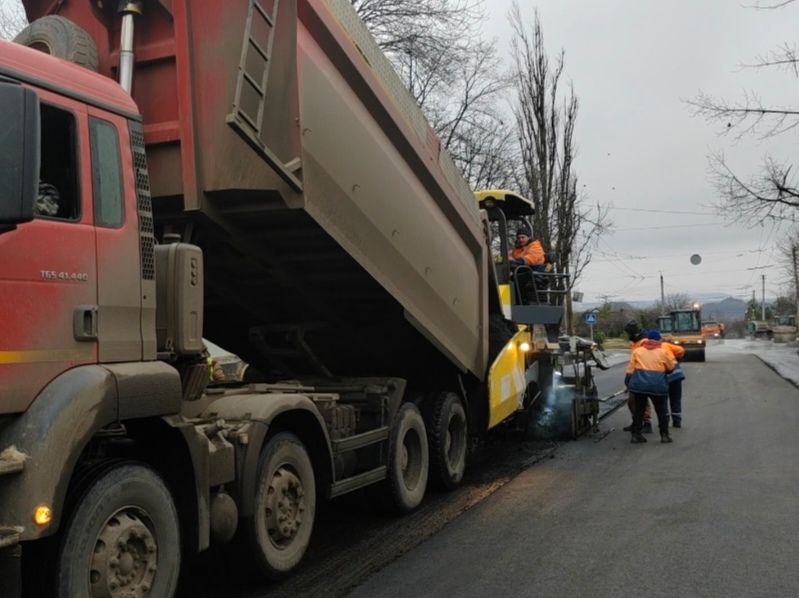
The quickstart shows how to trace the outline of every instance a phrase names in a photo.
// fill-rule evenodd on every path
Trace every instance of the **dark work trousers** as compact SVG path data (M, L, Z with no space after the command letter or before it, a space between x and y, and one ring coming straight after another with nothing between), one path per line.
M682 387L682 380L680 380L669 383L669 403L671 415L675 420L680 421L682 416L681 409Z
M647 398L646 406L643 418L644 423L651 423L652 417L652 410L651 403ZM628 398L627 403L631 416L634 415L635 407L635 402L634 398L633 393L628 393Z
M630 392L634 396L635 410L633 416L632 433L636 433L640 434L642 430L644 414L647 404L647 399L651 399L657 415L659 431L662 433L667 433L669 427L667 401L667 396L648 395Z

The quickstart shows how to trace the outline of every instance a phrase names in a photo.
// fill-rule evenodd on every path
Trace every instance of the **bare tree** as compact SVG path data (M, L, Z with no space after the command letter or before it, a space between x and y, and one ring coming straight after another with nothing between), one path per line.
M386 54L391 59L413 95L424 110L429 99L442 89L446 89L457 77L458 66L463 62L463 55L469 47L469 34L473 34L482 14L482 0L351 0L354 8Z
M512 166L512 131L505 123L498 98L509 86L496 52L496 44L480 38L483 0L352 0L352 4L391 61L426 115L456 164L473 188L505 187L515 178Z
M795 229L788 234L778 243L779 261L782 268L783 277L782 285L786 290L785 294L792 303L794 308L793 313L797 314L797 322L799 322L799 229ZM778 306L777 311L783 313L789 313L789 310L784 306Z
M21 4L18 0L0 0L0 39L11 39L27 25L27 20Z
M769 155L765 156L760 171L753 175L743 176L733 170L723 153L712 154L709 160L710 175L721 198L718 208L733 218L742 218L754 222L794 220L795 210L799 205L799 181L789 160L779 160ZM791 106L773 105L763 100L757 93L749 91L738 101L716 98L703 93L689 103L697 115L721 124L725 131L735 135L737 139L752 135L764 139L795 131L799 125L799 109ZM799 63L796 46L786 43L759 57L751 64L743 64L741 68L774 68L785 69L799 79ZM757 2L749 7L759 10L777 10L792 4L794 0Z
M575 144L574 135L579 106L573 87L569 87L563 99L560 87L564 69L564 53L562 49L553 62L545 49L542 25L537 10L530 29L525 22L517 3L511 8L510 19L514 34L512 45L514 64L513 74L516 98L514 106L520 157L522 191L529 195L536 209L533 221L533 234L548 248L556 251L563 270L571 274L569 287L570 291L590 261L592 250L599 234L609 227L607 212L597 205L595 210L586 208L584 200L578 193L577 177L574 171ZM567 321L572 322L571 302L567 301Z
M690 306L691 302L689 296L684 293L673 293L665 295L665 304L661 304L658 300L655 305L658 314L663 313L668 314L671 310L684 309Z
M514 136L512 128L505 123L501 99L509 89L509 79L502 74L502 68L493 43L479 41L462 54L455 78L447 91L436 97L431 116L432 125L441 138L443 146L451 155L472 188L509 187L515 179Z

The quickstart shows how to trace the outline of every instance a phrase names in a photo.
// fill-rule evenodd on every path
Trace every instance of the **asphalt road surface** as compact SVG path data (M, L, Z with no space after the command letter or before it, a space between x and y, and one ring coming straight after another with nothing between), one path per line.
M559 446L553 458L535 464L437 533L356 588L353 597L440 596L791 596L799 595L799 391L751 355L716 355L709 350L707 364L685 364L684 428L672 432L674 444L661 444L654 435L647 444L633 446L621 428L629 422L629 413L621 408L601 424L606 433Z

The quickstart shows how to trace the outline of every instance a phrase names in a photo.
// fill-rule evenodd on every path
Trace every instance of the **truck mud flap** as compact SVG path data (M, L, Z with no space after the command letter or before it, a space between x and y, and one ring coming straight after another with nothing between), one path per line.
M15 542L15 545L5 548L0 548L0 595L4 598L19 598L21 595L21 561L22 547ZM3 541L8 539L0 529L0 546Z
M563 309L561 306L541 305L514 305L511 309L511 318L513 322L523 324L542 324L546 325L553 324L559 324L563 316Z

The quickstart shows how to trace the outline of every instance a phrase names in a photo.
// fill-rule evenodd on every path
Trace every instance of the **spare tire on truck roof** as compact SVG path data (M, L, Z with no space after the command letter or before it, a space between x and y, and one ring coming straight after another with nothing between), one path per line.
M50 55L70 61L93 71L97 71L99 63L96 44L89 34L83 29L67 18L56 15L49 15L36 20L20 32L13 40L16 43L39 50Z

